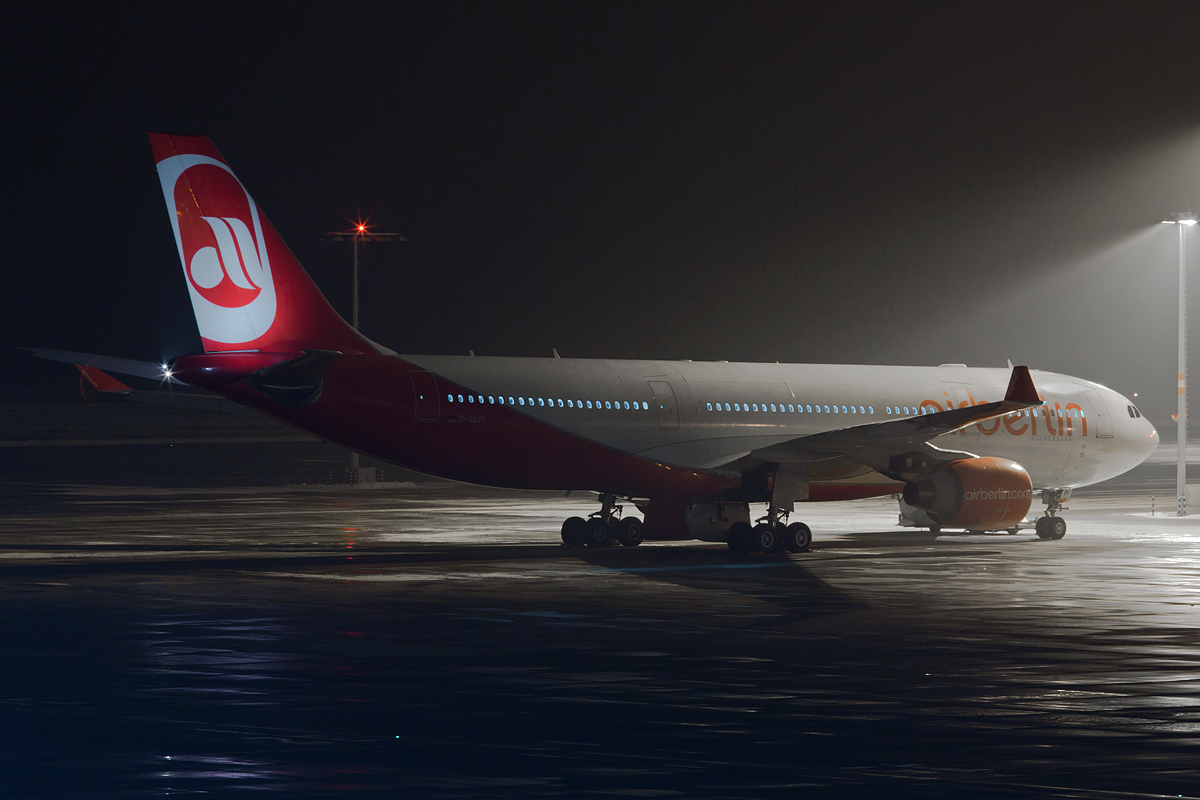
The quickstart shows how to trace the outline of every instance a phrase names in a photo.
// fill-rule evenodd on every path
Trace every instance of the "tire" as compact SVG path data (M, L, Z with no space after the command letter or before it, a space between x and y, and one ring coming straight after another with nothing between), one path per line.
M797 522L787 526L782 535L783 545L788 552L799 553L811 550L812 538L811 529L803 523Z
M583 525L583 541L590 547L608 547L614 543L613 532L604 519L598 518L590 518Z
M642 521L635 517L626 517L621 520L617 528L617 538L622 545L628 547L635 547L641 544L643 540L643 526Z
M1051 540L1061 540L1065 535L1067 526L1065 520L1060 517L1051 517L1048 524L1046 526L1047 538Z
M751 548L751 538L753 531L750 525L745 522L737 522L730 526L727 536L728 547L734 554L744 554L749 552Z
M1051 518L1044 516L1038 518L1035 527L1036 534L1040 539L1045 540L1050 538L1048 527L1048 524Z
M584 519L579 517L572 517L563 522L561 531L561 535L564 545L571 547L581 547L584 545L583 534Z
M767 523L761 523L752 528L752 534L750 538L751 545L750 549L768 554L776 551L781 544L781 537L779 536L775 527Z

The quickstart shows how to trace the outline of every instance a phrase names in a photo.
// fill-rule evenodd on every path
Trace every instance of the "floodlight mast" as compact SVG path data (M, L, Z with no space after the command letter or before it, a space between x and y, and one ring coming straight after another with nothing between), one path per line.
M1178 451L1177 474L1177 516L1186 516L1188 512L1186 473L1187 423L1186 290L1185 229L1196 224L1195 215L1180 213L1175 215L1175 220L1164 220L1164 224L1174 224L1178 225L1179 243L1178 341L1177 439Z
M388 242L401 242L408 241L399 233L379 233L370 231L365 223L359 222L349 231L328 232L320 238L324 241L344 241L351 238L353 245L352 312L352 326L357 332L359 329L359 243L363 241ZM360 461L358 452L352 452L350 465L351 477L355 485L362 483L364 478L374 482L374 469L360 470Z
M357 331L359 327L359 263L358 250L360 242L403 242L408 240L398 233L386 233L372 232L365 223L357 223L350 231L342 231L328 232L320 238L324 241L335 241L340 242L349 239L353 241L352 315L352 327Z

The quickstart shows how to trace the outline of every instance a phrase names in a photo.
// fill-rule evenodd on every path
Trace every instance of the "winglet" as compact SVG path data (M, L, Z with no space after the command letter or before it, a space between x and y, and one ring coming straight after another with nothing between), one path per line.
M1008 402L1019 403L1026 405L1041 405L1043 401L1039 396L1033 383L1029 370L1027 366L1014 366L1004 400Z

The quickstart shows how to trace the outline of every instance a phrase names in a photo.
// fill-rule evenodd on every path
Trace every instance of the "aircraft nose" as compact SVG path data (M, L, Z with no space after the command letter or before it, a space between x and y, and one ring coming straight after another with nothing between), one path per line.
M1147 436L1144 440L1144 451L1143 460L1153 454L1160 442L1159 434L1154 426L1143 418L1149 431Z

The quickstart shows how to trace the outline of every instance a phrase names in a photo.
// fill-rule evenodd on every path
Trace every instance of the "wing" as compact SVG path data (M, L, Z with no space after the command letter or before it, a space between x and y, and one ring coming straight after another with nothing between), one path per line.
M932 439L977 423L1023 411L1043 404L1026 366L1015 366L1003 400L902 419L857 426L806 436L753 451L751 457L760 461L781 464L801 464L841 456L848 457L884 474L895 475L924 472L936 463L972 457L971 453L941 449L930 444Z

